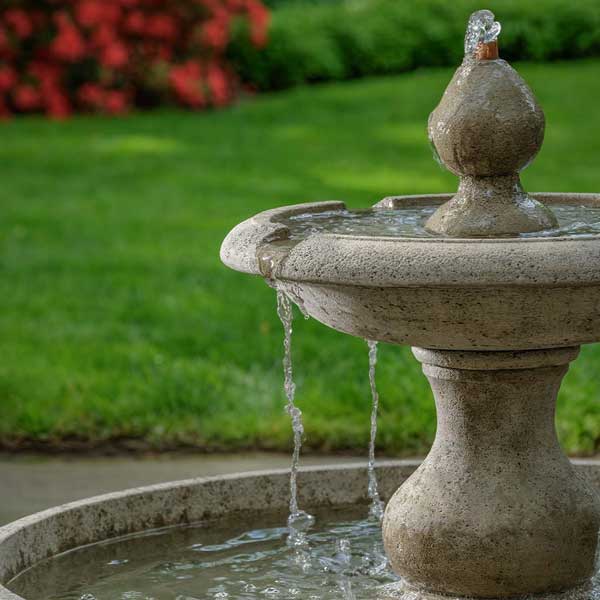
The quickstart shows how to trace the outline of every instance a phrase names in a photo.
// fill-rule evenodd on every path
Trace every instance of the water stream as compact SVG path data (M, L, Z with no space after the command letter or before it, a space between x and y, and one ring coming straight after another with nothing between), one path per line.
M368 459L368 495L371 501L369 512L369 516L381 522L384 511L384 503L380 498L377 478L375 470L375 450L377 430L377 422L379 402L379 396L376 385L376 369L378 354L378 343L375 341L367 340L369 351L369 378L372 400L372 408L370 422L370 435Z
M202 523L145 532L86 546L40 562L10 582L10 588L26 597L42 600L224 600L295 600L301 598L311 600L423 600L426 596L408 587L391 571L383 547L380 524L383 505L379 494L375 469L375 447L379 398L376 385L377 341L367 341L369 353L369 382L372 399L368 470L368 495L372 503L366 516L364 505L349 509L317 510L317 519L299 508L297 476L304 431L301 412L296 405L292 363L292 338L293 302L282 289L277 290L277 311L284 329L284 387L294 435L294 447L290 480L290 512L287 527L280 527L279 517L266 514L260 522L239 522L233 517L222 522ZM600 600L600 574L588 588L550 597L554 600Z
M251 524L231 518L208 524L202 523L151 531L86 546L40 562L10 582L10 588L26 597L41 600L226 600L390 600L424 600L427 596L407 587L390 569L383 547L380 522L383 505L379 494L375 469L375 447L379 398L376 385L377 342L367 340L370 390L372 398L368 470L368 495L372 503L366 516L364 506L335 510L317 509L316 518L299 508L297 476L304 431L301 412L296 405L292 363L293 302L280 288L277 293L277 311L284 329L284 386L294 437L290 483L289 527L281 527L277 515L266 515ZM589 588L547 598L554 600L600 600L600 575L597 575Z
M277 313L284 329L284 355L283 359L284 379L284 388L287 401L286 410L290 417L293 431L293 440L294 446L292 456L290 479L290 498L288 524L289 531L288 544L297 550L297 558L300 563L306 563L308 559L306 555L308 548L306 531L314 524L314 517L306 512L299 509L298 501L297 476L304 432L302 413L295 403L295 394L296 388L293 377L292 353L293 313L293 304L284 291L277 288Z
M293 308L294 300L280 287L276 286L277 292L277 313L284 329L284 355L283 359L284 381L284 388L287 401L286 410L290 416L292 425L294 446L292 456L290 479L290 496L287 545L295 551L292 559L296 566L307 574L314 570L314 560L316 556L321 568L337 575L337 585L345 600L356 600L352 585L352 580L348 573L351 569L353 554L352 544L349 538L341 537L336 541L335 551L331 557L321 556L309 546L309 533L315 522L314 517L299 508L297 476L304 432L301 410L296 406L295 399L296 388L293 376L292 349L293 317ZM384 504L379 495L378 484L375 468L375 451L379 397L376 385L376 369L378 353L378 346L376 341L367 340L369 364L369 380L372 402L370 421L370 437L368 455L368 496L371 502L366 523L370 521L379 526L384 513ZM363 551L362 561L366 564L371 564L375 573L383 573L387 567L387 560L378 543L374 543L370 550Z

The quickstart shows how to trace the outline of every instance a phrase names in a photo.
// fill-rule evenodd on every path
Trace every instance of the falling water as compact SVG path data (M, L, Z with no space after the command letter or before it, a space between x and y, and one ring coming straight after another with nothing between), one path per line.
M277 312L284 330L284 356L283 360L284 374L284 387L287 400L286 410L290 416L293 432L294 447L292 457L290 480L290 498L288 524L289 530L288 545L301 551L307 549L307 536L306 532L314 522L314 517L304 511L298 510L297 475L304 430L301 411L295 404L295 386L293 375L291 347L293 313L291 300L282 289L277 288ZM307 557L304 552L298 552L297 559L301 562L306 563Z
M369 512L369 516L376 519L381 520L383 516L384 506L380 498L377 478L375 470L375 448L377 429L377 421L379 401L379 396L376 385L376 372L378 345L376 341L367 340L369 351L369 379L372 398L372 407L370 423L370 435L368 465L368 495L371 501Z
M352 561L351 543L347 538L338 539L336 546L337 552L337 557L339 564L339 574L338 586L343 595L343 600L356 600L356 597L353 591L351 578L345 572L346 570L351 569Z

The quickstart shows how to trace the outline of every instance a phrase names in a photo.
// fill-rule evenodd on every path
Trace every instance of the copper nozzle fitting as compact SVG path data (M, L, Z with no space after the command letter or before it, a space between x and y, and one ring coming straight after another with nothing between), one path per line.
M479 60L494 60L499 58L499 52L497 39L493 41L488 43L480 43L475 52L475 57Z

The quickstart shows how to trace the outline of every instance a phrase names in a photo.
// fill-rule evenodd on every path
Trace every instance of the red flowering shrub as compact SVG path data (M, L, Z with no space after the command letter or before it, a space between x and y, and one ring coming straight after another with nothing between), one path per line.
M232 101L239 87L238 79L226 58L233 23L240 19L246 21L251 43L260 48L266 44L269 14L261 0L3 0L0 4L0 118L5 118L16 112L43 112L55 118L65 118L75 110L119 115L134 106L152 106L171 101L194 109L224 105Z

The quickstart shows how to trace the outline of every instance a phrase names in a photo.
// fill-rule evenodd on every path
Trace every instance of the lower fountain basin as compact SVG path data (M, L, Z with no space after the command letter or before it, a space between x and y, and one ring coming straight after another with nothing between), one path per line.
M600 340L600 235L550 237L530 235L526 237L490 238L402 237L330 233L321 231L290 240L289 218L299 214L344 211L344 203L326 202L285 207L262 213L236 227L223 242L221 260L234 269L275 280L310 316L339 331L367 339L437 349L508 351L573 346ZM451 195L393 197L376 205L375 209L396 210L441 204ZM597 210L600 197L594 194L533 194L548 205L584 205Z
M281 524L285 521L289 492L289 473L284 470L181 481L135 489L80 501L45 511L17 521L0 529L0 600L25 600L20 596L10 591L10 582L15 576L43 560L75 548L121 536L157 528L199 522L209 523L242 517L248 525L261 514L281 512ZM299 490L301 505L319 508L341 508L349 505L366 504L366 468L352 465L301 469ZM419 461L389 461L381 464L378 469L382 497L386 500L417 468ZM591 481L595 488L600 490L600 460L575 460L577 473Z

